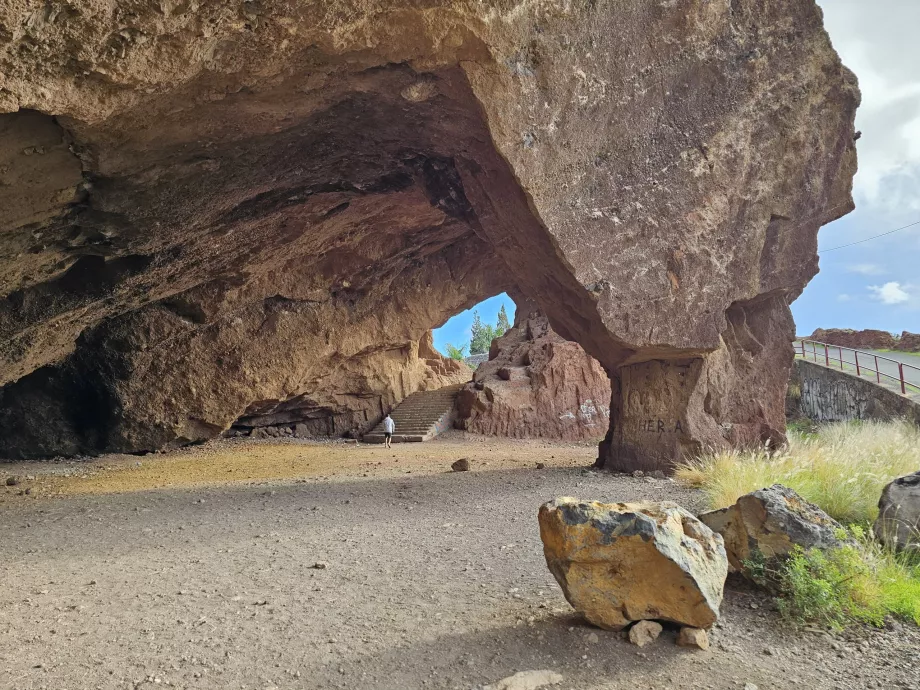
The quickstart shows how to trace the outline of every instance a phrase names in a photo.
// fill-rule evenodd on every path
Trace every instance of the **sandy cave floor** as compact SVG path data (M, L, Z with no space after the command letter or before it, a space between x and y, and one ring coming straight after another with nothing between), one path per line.
M544 564L536 519L537 506L554 496L571 495L602 500L674 499L692 510L701 508L700 495L670 481L609 475L589 470L596 446L488 439L453 432L433 442L382 447L339 443L225 441L167 454L104 457L92 461L0 464L0 485L11 475L22 479L16 487L1 487L0 688L57 690L91 688L474 688L523 670L552 669L564 676L562 688L773 688L920 688L920 636L916 628L894 624L883 630L860 629L841 636L784 628L767 597L731 579L710 652L677 648L672 630L641 651L616 634L591 628L573 614ZM471 459L472 472L450 473L449 464L462 456Z

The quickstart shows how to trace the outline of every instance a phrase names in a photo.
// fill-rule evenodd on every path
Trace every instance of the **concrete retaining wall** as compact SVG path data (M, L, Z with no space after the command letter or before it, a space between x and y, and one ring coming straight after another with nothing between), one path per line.
M802 359L796 359L790 384L790 395L793 400L798 396L798 407L801 414L816 422L871 420L887 421L900 418L911 419L920 426L920 403L868 381L851 374Z

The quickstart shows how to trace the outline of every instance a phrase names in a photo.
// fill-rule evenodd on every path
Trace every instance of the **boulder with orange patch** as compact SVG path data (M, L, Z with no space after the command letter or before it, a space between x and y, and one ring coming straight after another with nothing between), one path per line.
M636 620L659 620L706 629L718 620L728 565L722 538L674 502L625 503L606 504L565 497L544 504L539 511L540 532L547 564L571 605L593 624L605 629L619 630Z

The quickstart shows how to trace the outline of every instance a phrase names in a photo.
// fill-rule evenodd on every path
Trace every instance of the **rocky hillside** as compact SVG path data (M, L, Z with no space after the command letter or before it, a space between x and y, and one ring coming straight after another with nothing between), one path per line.
M806 339L854 349L869 350L895 350L907 352L920 352L920 334L911 333L905 330L899 337L887 331L868 329L863 330L841 329L819 329Z

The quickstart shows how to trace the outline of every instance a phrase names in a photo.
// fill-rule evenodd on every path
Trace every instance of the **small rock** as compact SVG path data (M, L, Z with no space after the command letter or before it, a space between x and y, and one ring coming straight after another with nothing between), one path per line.
M599 638L597 634L592 632L588 635L587 640L588 642L592 644L596 644L599 642Z
M468 458L461 458L453 463L450 468L455 472L464 472L470 470L470 464Z
M754 684L750 683L745 683L743 690L759 690L758 686Z
M699 628L687 627L682 627L677 638L677 645L684 647L692 647L704 650L709 650L709 645L708 636L705 630Z
M644 476L644 472L640 470L636 470L632 472L632 476L636 478L640 478Z
M540 688L553 685L558 685L564 681L563 676L550 670L533 670L531 671L522 671L498 681L496 683L485 686L482 690L537 690Z
M327 563L325 562L317 562L312 566L310 566L314 569L326 569L327 567Z
M539 463L536 463L536 469L543 469L545 468L545 464L541 462L537 462Z
M667 478L665 473L661 470L654 470L650 475L656 479L662 479L662 480Z
M643 620L632 626L629 631L629 641L640 648L657 639L663 629L659 623L652 621Z
M18 478L14 476L11 476L6 479L6 485L9 486L16 486L20 483Z

